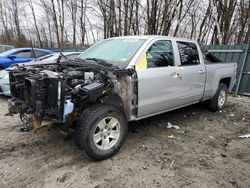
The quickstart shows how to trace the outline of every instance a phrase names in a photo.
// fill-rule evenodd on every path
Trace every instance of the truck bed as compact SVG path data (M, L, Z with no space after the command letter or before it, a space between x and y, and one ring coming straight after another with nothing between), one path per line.
M205 89L203 99L208 99L214 96L218 87L218 80L225 79L227 79L228 86L228 90L231 91L236 81L237 65L237 63L231 62L211 62L205 61L205 65L207 73L206 80Z

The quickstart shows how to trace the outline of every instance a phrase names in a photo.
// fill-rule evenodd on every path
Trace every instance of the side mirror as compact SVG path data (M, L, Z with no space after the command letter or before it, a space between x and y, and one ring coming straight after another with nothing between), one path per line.
M13 60L14 59L17 57L14 55L9 55L8 58Z

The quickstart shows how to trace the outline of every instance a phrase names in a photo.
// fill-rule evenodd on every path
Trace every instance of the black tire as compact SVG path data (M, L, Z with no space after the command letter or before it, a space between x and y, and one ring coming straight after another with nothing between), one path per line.
M214 112L217 111L222 110L225 106L227 102L227 98L228 90L226 85L222 83L220 83L216 93L214 97L212 99L208 100L208 106L210 110ZM221 92L225 92L225 102L220 104L219 101Z
M120 148L124 142L128 131L128 126L125 117L119 108L113 105L107 104L97 104L99 105L94 105L85 109L76 124L75 135L75 141L77 146L82 150L84 150L87 155L91 158L95 160L103 160L108 158L114 155ZM94 142L94 136L96 130L99 129L98 124L99 123L104 120L106 122L109 117L115 118L113 119L118 120L119 124L119 136L116 140L114 145L110 148L105 150L103 149L99 149L97 143ZM103 136L102 133L101 131L101 136ZM109 138L105 140L112 139Z

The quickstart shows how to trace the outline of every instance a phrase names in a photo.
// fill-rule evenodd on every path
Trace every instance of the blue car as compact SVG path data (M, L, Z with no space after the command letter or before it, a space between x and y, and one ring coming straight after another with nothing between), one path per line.
M0 54L0 70L7 68L11 65L13 64L29 62L36 59L37 58L50 54L54 53L53 52L49 50L34 48L14 48L16 49L9 50Z

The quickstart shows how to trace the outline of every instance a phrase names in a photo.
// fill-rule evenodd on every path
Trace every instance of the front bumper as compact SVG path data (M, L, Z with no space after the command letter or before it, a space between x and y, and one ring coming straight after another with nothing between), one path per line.
M38 117L37 117L33 114L29 114L21 112L24 110L22 108L26 106L21 105L21 103L15 100L11 99L9 101L8 99L9 105L9 110L10 114L20 113L20 118L23 123L21 129L24 131L28 131L33 130L37 133L39 134L42 133L48 128L56 123L61 123L56 120L49 119L49 120L42 119Z

